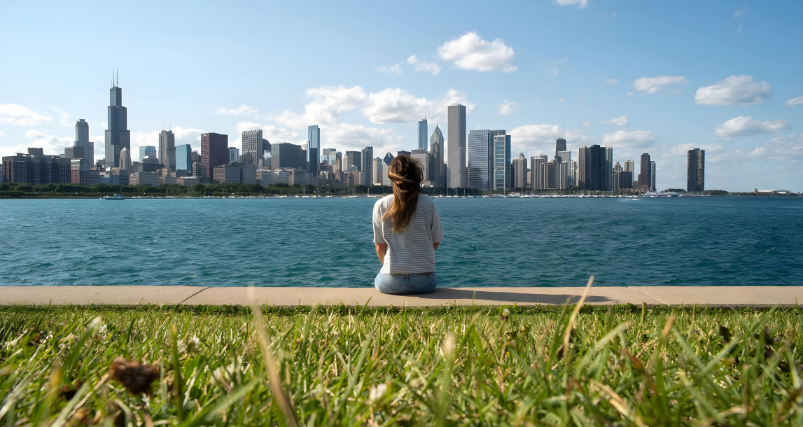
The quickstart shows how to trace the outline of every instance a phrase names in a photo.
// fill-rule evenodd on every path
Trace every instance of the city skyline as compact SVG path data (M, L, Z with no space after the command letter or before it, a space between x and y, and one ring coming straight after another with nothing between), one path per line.
M508 129L516 155L552 154L555 139L564 135L575 159L580 146L609 145L616 147L616 161L637 160L641 152L649 152L656 163L660 187L685 188L687 150L698 147L707 151L706 187L740 191L757 188L793 188L803 181L803 172L795 164L803 159L802 107L801 54L784 48L803 32L793 19L803 11L801 3L785 2L745 7L736 5L687 3L668 5L628 3L615 5L593 2L520 4L521 13L507 15L500 10L487 11L470 4L456 12L452 4L431 5L432 13L455 13L455 18L436 29L412 19L403 29L392 23L410 13L411 6L373 5L355 16L328 4L311 9L317 44L341 47L321 54L329 65L325 71L294 66L308 49L320 50L310 38L284 41L280 45L260 43L285 33L302 5L275 6L272 15L289 17L264 32L232 31L243 4L220 10L222 39L215 40L184 20L171 26L165 37L176 38L169 52L150 41L146 50L137 47L149 32L135 19L152 15L157 6L146 2L113 24L123 40L86 42L86 35L66 28L78 12L107 30L110 7L100 4L82 11L55 3L43 9L17 3L0 6L0 40L8 40L27 23L38 22L44 37L58 34L51 45L25 38L4 44L6 52L0 78L9 83L0 87L0 155L11 155L34 146L56 154L74 143L72 124L85 118L97 159L105 157L103 129L108 128L103 92L113 65L120 68L120 86L125 88L130 134L129 157L136 158L141 146L156 146L164 123L172 123L177 145L188 144L200 152L200 134L214 132L230 135L229 146L240 147L242 130L262 129L270 142L304 143L306 127L317 124L321 129L321 146L357 151L371 144L377 154L418 148L417 123L422 119L441 127L447 140L446 107L456 101L466 106L466 129ZM231 68L233 58L257 48L256 64L271 63L280 54L289 67ZM165 6L168 10L204 22L213 6L203 3L195 7ZM218 64L200 63L202 47L211 43L226 50L228 57ZM390 25L409 37L369 39L364 32ZM348 61L336 61L332 56L358 45L365 46ZM157 71L144 66L160 55L177 59L163 63ZM330 40L316 37L336 21L341 24ZM487 24L492 17L509 21L505 29ZM572 37L554 39L561 28L574 28ZM74 58L67 53L80 43L87 53ZM343 30L351 22L361 22L363 31ZM84 57L101 58L104 63L83 64ZM717 60L699 62L702 52Z

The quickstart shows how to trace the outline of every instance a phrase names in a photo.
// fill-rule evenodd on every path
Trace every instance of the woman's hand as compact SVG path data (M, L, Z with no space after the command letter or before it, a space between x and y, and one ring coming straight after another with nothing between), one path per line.
M384 260L387 252L387 249L388 245L384 243L375 243L376 252L379 259L382 264L384 264Z

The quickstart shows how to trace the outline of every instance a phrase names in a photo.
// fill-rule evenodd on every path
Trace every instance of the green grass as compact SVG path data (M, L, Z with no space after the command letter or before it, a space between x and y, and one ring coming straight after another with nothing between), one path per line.
M684 308L583 307L572 322L573 306L554 308L501 308L379 309L339 307L265 308L265 335L250 310L239 307L64 307L0 307L0 425L222 425L594 425L631 426L694 425L745 426L803 425L799 371L803 339L801 310L790 308L772 310ZM108 375L117 355L159 368L150 395L132 393ZM732 336L726 344L719 326L726 327Z

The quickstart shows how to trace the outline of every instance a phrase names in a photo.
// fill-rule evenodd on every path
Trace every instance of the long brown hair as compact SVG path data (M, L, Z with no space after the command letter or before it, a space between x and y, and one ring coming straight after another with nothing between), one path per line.
M392 160L389 166L388 177L392 181L393 195L393 200L391 205L384 215L382 219L391 221L393 224L391 230L394 232L402 232L408 224L412 216L416 212L418 197L420 191L423 178L422 168L417 160L405 155L399 155Z

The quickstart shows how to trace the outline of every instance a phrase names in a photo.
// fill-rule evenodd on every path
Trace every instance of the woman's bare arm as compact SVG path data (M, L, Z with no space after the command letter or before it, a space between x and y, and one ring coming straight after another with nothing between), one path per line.
M438 246L439 248L439 243L441 242L435 242L433 243L434 249L435 250L437 250Z
M375 243L376 252L379 259L382 264L384 264L384 261L387 250L388 245L385 243Z

